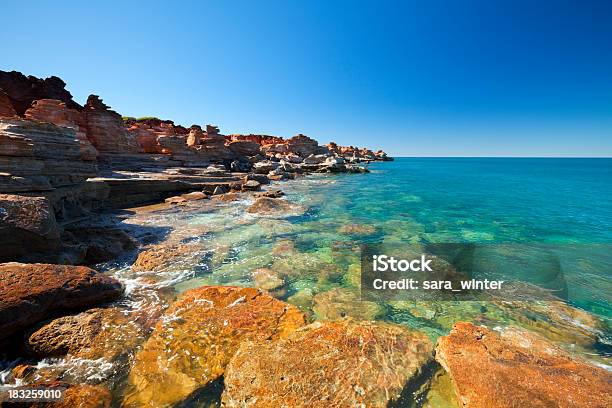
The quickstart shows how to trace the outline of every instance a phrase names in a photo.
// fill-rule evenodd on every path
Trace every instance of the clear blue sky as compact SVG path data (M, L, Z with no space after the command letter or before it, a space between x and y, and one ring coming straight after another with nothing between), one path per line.
M225 133L260 133L287 136L302 132L322 142L334 141L384 149L395 155L420 156L612 156L612 1L491 1L264 1L213 1L115 2L25 1L3 0L2 9L0 70L17 70L37 76L57 75L64 79L78 102L83 103L89 93L101 94L105 102L124 115L165 117L183 125L214 123Z

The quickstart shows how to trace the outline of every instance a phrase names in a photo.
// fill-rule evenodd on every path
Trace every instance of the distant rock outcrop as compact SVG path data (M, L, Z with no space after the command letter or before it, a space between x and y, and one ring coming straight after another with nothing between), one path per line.
M121 116L116 112L109 109L97 95L90 95L85 106L85 115L88 131L88 138L97 149L102 153L134 153L142 151L135 137L129 133L125 127Z

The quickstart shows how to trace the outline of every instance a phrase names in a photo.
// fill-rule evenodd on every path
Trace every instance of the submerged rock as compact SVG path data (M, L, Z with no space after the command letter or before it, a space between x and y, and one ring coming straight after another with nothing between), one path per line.
M280 287L284 285L284 280L278 276L275 272L268 268L259 268L251 271L251 276L256 286L257 287L266 290L272 290Z
M0 338L6 337L46 318L52 313L66 309L75 309L89 307L118 298L123 292L123 285L114 278L101 274L87 267L44 264L0 263Z
M607 407L612 405L612 394L610 387L612 376L610 372L573 358L567 353L537 334L515 328L508 328L499 333L470 323L460 322L455 325L449 336L440 338L436 347L436 358L450 374L456 393L465 408L491 407Z
M373 226L364 224L348 224L341 226L337 231L342 234L353 235L371 235L375 233L377 229Z
M325 320L333 320L340 319L344 317L352 317L358 320L373 320L385 313L385 308L377 303L361 300L358 292L353 290L340 288L336 288L329 291L320 293L315 296L313 310L318 319Z
M224 378L225 388L221 398L225 407L385 407L392 401L396 400L409 380L417 375L421 369L432 357L432 345L424 334L411 331L402 326L377 322L357 322L348 319L334 322L317 322L296 331L287 337L258 342L249 341L242 344L228 366Z
M305 209L299 205L283 200L264 197L260 197L249 207L247 208L247 212L261 215L276 216L300 215L304 213Z
M183 400L196 390L208 384L223 375L226 366L241 343L246 340L264 340L284 337L305 324L305 317L293 306L275 299L259 289L232 287L206 286L185 292L181 298L170 306L139 353L135 357L135 361L128 379L129 384L124 403L124 407L156 406L169 406Z
M194 251L202 249L192 244L160 244L158 245L154 245L139 253L138 257L132 266L132 271L157 271L168 267L174 262L176 262L192 256Z

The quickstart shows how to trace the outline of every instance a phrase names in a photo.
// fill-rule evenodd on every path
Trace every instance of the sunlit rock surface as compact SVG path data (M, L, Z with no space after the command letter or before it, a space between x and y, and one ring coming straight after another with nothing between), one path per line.
M501 329L500 333L468 323L461 322L456 324L448 336L440 338L436 347L436 359L450 374L460 401L466 408L493 407L515 407L519 406L540 407L606 407L612 405L612 393L610 387L612 374L608 371L574 358L558 347L536 334L514 328Z
M376 322L356 322L348 320L321 323L317 322L296 331L287 337L257 342L252 341L243 343L227 368L224 378L225 387L221 402L227 407L271 407L276 406L307 407L386 407L390 401L398 399L406 383L418 374L425 363L432 358L432 346L427 336L398 325Z
M188 291L166 311L150 337L137 354L128 379L129 384L124 403L126 407L151 407L168 406L183 400L196 390L208 384L223 375L226 366L240 344L246 340L265 340L285 337L297 328L305 324L304 316L293 306L275 299L258 289L231 287L202 287Z

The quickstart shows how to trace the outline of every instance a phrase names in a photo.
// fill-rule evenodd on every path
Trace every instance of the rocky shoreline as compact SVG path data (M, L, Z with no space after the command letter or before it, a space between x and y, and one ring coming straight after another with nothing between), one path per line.
M273 261L269 268L244 266L256 288L207 284L178 293L168 282L175 278L173 268L194 269L195 258L206 258L207 264L221 265L232 256L228 242L219 242L212 254L193 238L211 231L195 224L192 231L164 231L147 221L132 229L118 221L140 213L170 217L174 212L189 213L212 207L231 208L234 203L248 200L241 210L277 231L291 227L282 217L300 217L308 210L300 203L285 199L277 181L297 179L310 173L366 173L368 162L391 160L384 152L330 144L323 146L303 134L287 139L264 135L222 135L214 125L183 127L165 119L121 117L93 94L82 107L74 101L59 78L40 79L0 70L0 263L0 346L10 362L1 373L0 382L13 387L39 385L67 388L64 402L31 404L36 407L277 407L383 407L387 406L452 407L610 407L612 403L610 367L599 366L557 345L559 337L578 348L596 345L603 324L598 318L555 299L540 304L501 300L474 303L456 315L437 314L435 302L398 302L391 304L360 301L354 267L344 274L331 262L310 258L289 240L279 240L271 250ZM402 324L377 320L388 308L435 323L447 334L434 340L425 333ZM319 275L318 280L349 280L350 287L333 287L314 294L308 287L288 297L284 282L304 274ZM87 267L115 260L130 253L124 280ZM339 230L349 236L373 234L375 227L348 223ZM502 314L517 327L492 327L491 315ZM346 256L342 248L332 248L332 256ZM231 269L222 272L231 283ZM521 328L527 319L532 330Z

